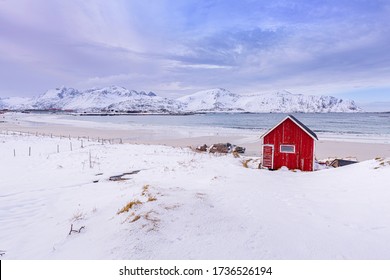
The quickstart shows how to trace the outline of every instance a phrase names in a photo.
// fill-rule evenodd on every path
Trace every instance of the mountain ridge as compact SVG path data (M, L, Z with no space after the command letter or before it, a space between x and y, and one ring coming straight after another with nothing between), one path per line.
M296 112L313 113L340 112L362 112L363 110L355 104L354 100L345 100L330 96L318 96L312 95L294 94L285 90L274 93L268 93L264 94L254 93L243 95L235 94L223 88L218 88L198 92L177 99L188 104L188 108L195 111L240 111L258 113L267 113L271 112L288 113L298 113Z
M200 91L175 99L162 97L153 92L130 90L123 87L113 85L107 87L86 89L81 91L73 88L64 86L49 90L35 98L6 98L0 99L0 109L23 110L29 109L44 110L54 109L81 112L135 112L158 113L221 112L282 113L295 113L299 112L310 113L345 112L362 112L363 110L357 106L353 100L346 100L324 95L320 96L311 95L295 94L285 90L267 94L254 93L242 95L234 93L222 88L216 88Z

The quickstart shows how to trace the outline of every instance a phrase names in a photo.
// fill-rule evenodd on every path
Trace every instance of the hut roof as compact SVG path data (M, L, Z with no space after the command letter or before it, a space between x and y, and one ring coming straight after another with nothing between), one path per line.
M315 140L318 140L318 138L316 134L314 132L292 115L288 115L280 122L272 128L262 135L262 139L287 119L289 119L292 121L308 134L310 136Z

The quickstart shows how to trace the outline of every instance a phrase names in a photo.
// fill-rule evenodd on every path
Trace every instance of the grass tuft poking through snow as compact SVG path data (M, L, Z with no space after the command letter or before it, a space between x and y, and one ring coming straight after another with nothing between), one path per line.
M133 208L133 206L137 205L141 205L142 203L142 202L138 200L134 200L130 202L125 205L122 209L117 212L118 215L128 211Z
M242 160L241 162L243 166L243 167L248 168L249 168L248 164L251 160L252 162L252 159L244 159L246 160Z
M149 187L151 187L147 184L143 186L142 190L142 194L140 195L145 196L149 193Z
M149 189L150 185L149 186L148 184L143 186L143 190L141 194L143 196L144 196L148 197L147 202L149 202L156 201L157 199L156 197L151 194Z
M70 221L74 222L76 221L83 220L85 218L86 214L80 210L79 210L75 212L70 220Z
M134 218L129 222L132 223L137 221L142 217L140 215L138 215L134 216Z
M382 167L390 166L390 160L385 160L384 158L378 157L379 158L375 158L376 164L377 165L373 168L375 169L384 168Z

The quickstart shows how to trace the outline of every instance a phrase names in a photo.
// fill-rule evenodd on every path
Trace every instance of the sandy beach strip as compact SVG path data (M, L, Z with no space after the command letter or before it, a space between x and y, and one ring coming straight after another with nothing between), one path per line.
M88 137L94 139L111 139L114 143L124 142L122 143L140 144L163 145L178 147L195 147L205 144L210 145L216 143L230 143L245 147L247 156L261 156L261 136L265 131L258 131L218 128L212 128L202 127L198 128L190 127L166 127L162 126L122 125L115 125L107 123L102 124L82 121L54 120L47 116L37 116L34 122L34 117L29 117L30 120L23 119L22 115L4 114L0 120L0 130L7 131L24 132L34 134L39 134L68 137ZM315 154L317 159L335 158L355 158L360 161L381 157L390 157L390 143L367 143L364 139L360 142L358 138L352 139L321 139L321 135L318 135L320 140L316 144L316 150Z

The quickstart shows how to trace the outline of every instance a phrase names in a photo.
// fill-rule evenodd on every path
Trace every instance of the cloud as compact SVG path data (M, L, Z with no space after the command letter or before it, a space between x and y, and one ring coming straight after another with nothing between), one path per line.
M233 67L229 66L220 65L206 64L177 64L173 67L178 68L185 68L202 69L230 69Z
M390 112L390 102L385 102L381 101L383 102L358 102L358 105L362 107L365 111L370 112Z
M208 87L224 87L237 92L286 89L306 93L335 93L354 88L378 86L390 88L390 54L386 48L390 43L390 27L387 22L390 15L390 8L386 1L250 1L217 0L201 1L175 1L163 0L147 3L139 0L97 1L73 1L16 0L0 2L0 60L2 64L0 71L0 96L14 92L20 95L27 95L60 85L87 87L118 83L129 88L178 93Z

